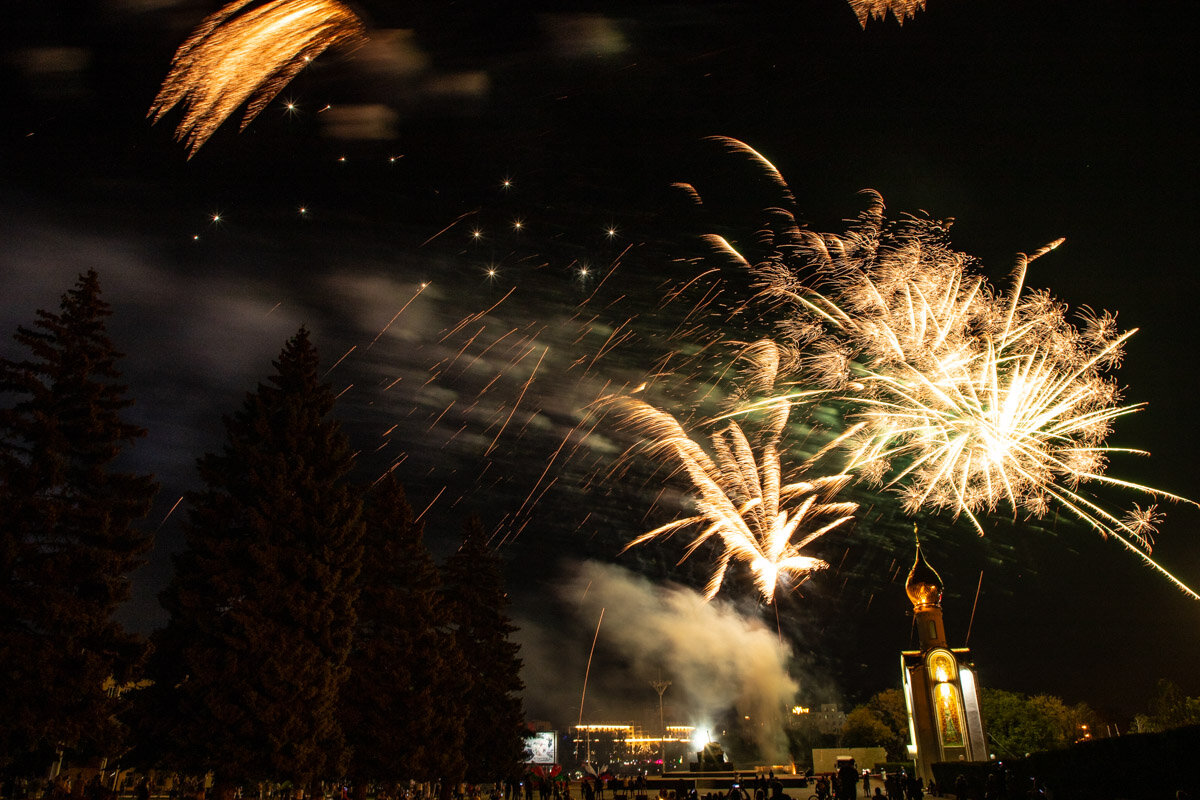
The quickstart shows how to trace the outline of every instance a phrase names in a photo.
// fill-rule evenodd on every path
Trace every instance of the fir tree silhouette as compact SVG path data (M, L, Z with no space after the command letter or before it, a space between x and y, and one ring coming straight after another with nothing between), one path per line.
M185 551L176 558L176 576L161 597L170 621L156 638L154 703L142 716L167 763L201 774L213 771L221 797L236 784L263 779L286 780L302 785L340 775L345 763L345 746L336 711L355 623L354 610L362 551L359 494L348 480L353 458L340 423L331 417L335 397L318 376L318 355L303 327L274 362L276 373L247 396L239 413L225 419L227 441L220 453L205 454L198 462L203 488L190 494Z
M129 595L129 576L152 545L152 535L136 527L149 511L157 487L151 476L121 471L116 464L126 448L146 431L121 419L130 404L116 364L121 357L105 332L111 307L101 299L98 273L88 270L62 298L58 314L39 309L32 327L19 326L14 339L28 355L19 360L0 358L0 396L12 398L0 411L0 630L0 675L4 676L4 690L0 695L0 760L44 747L116 748L120 740L113 719L119 692L105 690L126 681L144 655L145 645L114 622L113 614Z

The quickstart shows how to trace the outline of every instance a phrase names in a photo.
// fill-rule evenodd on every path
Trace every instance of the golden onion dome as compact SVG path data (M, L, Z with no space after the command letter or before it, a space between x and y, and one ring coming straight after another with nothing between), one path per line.
M940 607L944 585L939 575L925 560L918 542L915 561L908 575L905 586L907 596L913 604L915 610Z

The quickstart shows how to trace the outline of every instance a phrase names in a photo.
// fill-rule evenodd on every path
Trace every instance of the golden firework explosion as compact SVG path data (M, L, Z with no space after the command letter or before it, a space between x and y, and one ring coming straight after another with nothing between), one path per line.
M730 414L716 421L723 425L710 437L713 456L687 434L674 416L632 397L615 397L605 401L618 410L629 427L645 437L644 450L652 456L669 460L681 468L691 483L697 514L665 524L633 539L622 551L692 526L704 526L685 550L681 562L714 537L722 546L705 592L706 601L717 594L732 561L746 561L754 577L755 585L766 603L773 603L777 586L783 581L794 582L828 565L802 551L816 539L850 520L858 506L851 502L833 502L830 498L850 480L851 475L843 474L783 482L779 447L794 397L779 397L753 406L767 418L753 441ZM749 382L761 388L773 387L780 363L780 347L771 341L761 341L749 346L744 354L751 370ZM744 410L733 412L739 416L750 412Z
M174 54L171 69L148 113L156 123L177 104L185 105L184 115L175 132L176 139L185 140L191 157L235 109L247 101L241 126L243 130L306 65L332 45L355 45L365 40L365 29L356 15L347 7L333 0L273 0L253 6L254 0L236 0L204 20Z
M868 19L884 19L889 12L895 17L898 23L902 25L905 20L916 15L917 11L924 10L927 0L848 0L849 4L854 11L862 27L866 26Z
M979 273L976 260L948 245L948 224L916 215L888 222L881 197L870 191L871 203L845 234L818 234L802 229L788 213L773 209L779 233L761 231L759 239L774 246L774 253L749 267L757 279L759 305L781 313L783 337L802 350L798 380L847 405L848 426L832 442L846 453L844 469L865 482L899 490L906 510L946 510L967 517L982 535L981 515L1007 508L1015 516L1041 518L1054 508L1064 510L1107 537L1111 536L1192 597L1200 596L1151 558L1153 534L1162 517L1155 504L1119 515L1109 510L1090 490L1100 486L1131 490L1153 497L1196 504L1174 494L1105 474L1111 454L1147 455L1144 451L1106 445L1114 421L1145 406L1123 402L1111 372L1121 364L1124 342L1137 331L1119 331L1115 314L1084 309L1069 321L1067 306L1045 291L1026 287L1029 264L1061 244L1061 239L1019 260L1009 289L1000 290ZM744 265L751 263L724 239L709 237L720 254Z

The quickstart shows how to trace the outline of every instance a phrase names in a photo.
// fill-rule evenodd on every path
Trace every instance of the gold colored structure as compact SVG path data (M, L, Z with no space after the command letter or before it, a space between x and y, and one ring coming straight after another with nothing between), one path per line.
M937 762L954 761L986 761L988 756L974 665L968 648L948 648L942 614L941 603L944 586L939 575L925 559L918 542L915 560L906 582L906 593L913 606L920 650L901 652L902 675L909 722L910 742L908 749L916 764L916 773L928 783L933 778L932 765Z

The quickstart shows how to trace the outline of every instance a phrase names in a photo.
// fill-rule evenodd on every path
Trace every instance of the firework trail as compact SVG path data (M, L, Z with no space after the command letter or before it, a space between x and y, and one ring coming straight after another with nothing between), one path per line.
M1042 518L1055 506L1116 540L1193 597L1200 597L1150 557L1154 531L1161 518L1154 505L1117 517L1083 489L1099 485L1129 489L1158 498L1191 501L1163 491L1105 475L1110 454L1145 452L1105 445L1114 421L1145 406L1123 403L1111 372L1121 364L1123 343L1136 331L1119 331L1114 314L1084 308L1071 323L1065 306L1046 291L1026 288L1028 264L1058 246L1061 240L1019 260L1010 288L999 290L978 273L976 261L948 245L948 225L919 216L887 221L880 196L870 192L871 203L844 235L816 234L789 223L774 244L777 252L752 266L760 303L782 314L781 339L802 350L797 377L800 383L825 388L826 398L844 404L850 426L836 441L847 457L843 468L869 484L899 490L906 512L946 510L967 517L982 535L980 516L1006 508L1015 516Z
M720 420L725 425L710 437L715 459L690 437L674 417L630 396L608 399L629 426L646 438L644 451L679 464L691 481L698 514L663 525L631 540L624 550L691 526L705 525L684 551L683 561L714 536L723 545L706 589L705 599L712 599L719 590L731 561L747 561L762 598L772 604L779 582L801 578L828 565L803 553L804 548L821 536L852 519L858 504L829 500L851 477L843 474L786 483L781 479L780 441L790 413L792 399L778 398L756 405L755 410L765 412L766 423L756 436L757 450L741 426L728 415ZM772 390L779 370L781 350L774 342L762 341L748 347L745 355L751 367L750 389Z
M865 29L868 19L884 19L890 11L899 24L903 25L905 20L916 15L917 11L924 10L925 6L925 0L848 0L849 4L854 11L861 26Z
M191 157L234 110L248 100L241 124L243 130L295 75L327 48L337 45L356 45L365 40L365 29L358 17L347 7L333 0L273 0L255 5L255 0L236 0L204 20L174 54L171 69L149 111L155 123L180 102L185 106L184 116L176 130L175 139L185 141Z

